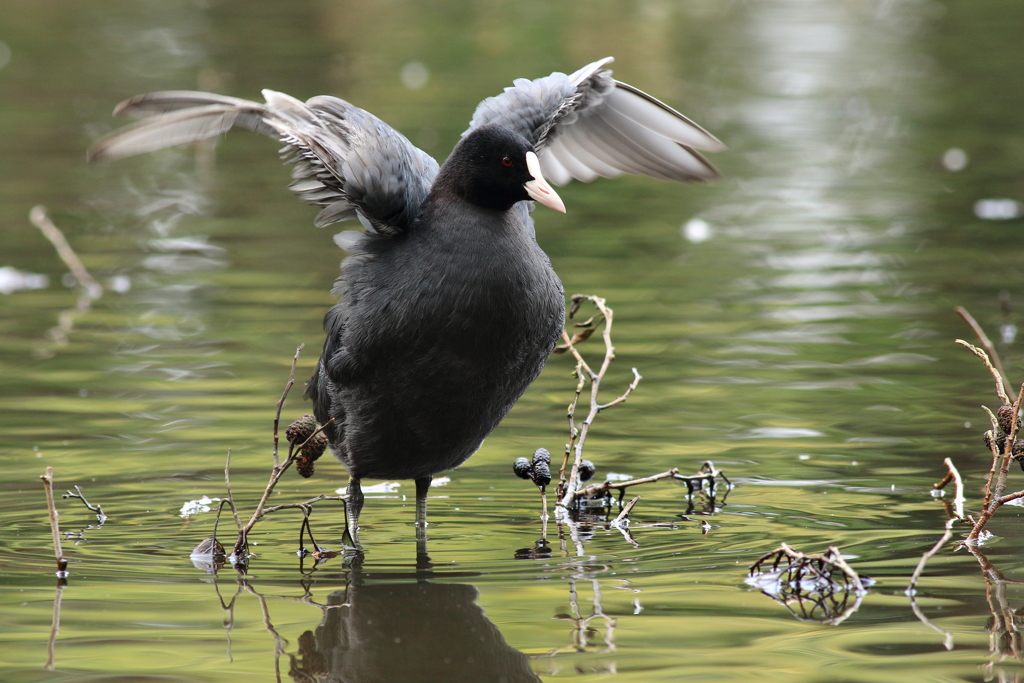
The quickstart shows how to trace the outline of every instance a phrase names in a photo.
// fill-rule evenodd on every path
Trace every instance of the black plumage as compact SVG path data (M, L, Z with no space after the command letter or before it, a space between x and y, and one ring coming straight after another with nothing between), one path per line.
M565 211L544 175L557 184L630 173L682 181L712 179L718 173L696 149L722 149L716 138L657 100L611 77L606 58L568 75L557 73L532 81L523 79L479 105L467 130L443 167L378 118L342 100L321 95L304 103L281 93L265 90L266 105L208 93L178 91L142 95L120 104L115 112L143 118L99 140L90 150L90 158L117 158L217 136L236 125L284 142L282 157L293 165L291 188L302 198L323 208L315 221L318 227L357 217L366 231L341 233L335 241L353 254L343 264L338 303L325 315L326 344L307 390L319 422L334 421L327 431L332 451L344 462L351 476L347 508L354 537L362 499L360 478L416 479L418 527L425 525L425 499L432 475L459 465L472 455L539 373L563 328L564 300L561 284L535 239L528 198Z

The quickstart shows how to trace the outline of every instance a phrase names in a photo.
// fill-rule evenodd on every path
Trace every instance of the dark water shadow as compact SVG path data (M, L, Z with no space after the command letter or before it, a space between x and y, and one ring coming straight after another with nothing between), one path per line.
M536 682L541 680L531 669L526 655L508 645L497 628L476 603L478 592L473 585L441 583L355 580L345 590L331 593L327 604L341 607L324 610L324 620L312 631L306 631L299 639L297 656L293 656L289 674L292 680L364 683L415 681L419 683L486 681L497 683Z

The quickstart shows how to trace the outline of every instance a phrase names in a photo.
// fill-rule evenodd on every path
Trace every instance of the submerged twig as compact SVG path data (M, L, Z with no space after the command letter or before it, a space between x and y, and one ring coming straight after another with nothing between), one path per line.
M905 590L905 594L909 597L912 610L919 620L924 624L944 636L943 644L946 650L952 650L954 643L954 638L952 633L936 625L926 617L918 604L916 598L916 585L927 563L952 537L952 525L958 520L954 518L949 518L946 523L944 533L931 549L925 552L919 561Z
M952 536L952 526L959 519L951 518L946 521L945 531L941 538L936 542L932 548L924 553L920 559L911 577L909 584L905 590L905 594L912 597L916 594L916 585L928 561L949 541Z
M952 633L938 626L925 616L916 599L917 583L921 576L927 563L952 537L952 527L960 518L949 518L945 525L945 532L932 548L925 552L920 559L904 592L909 597L911 608L917 618L925 625L943 635L943 644L946 650L952 650L954 645L954 637ZM962 486L955 468L951 466L950 478L955 478L960 486ZM941 488L937 483L935 488Z
M63 580L58 582L55 592L50 633L47 645L47 661L45 665L46 670L53 671L55 667L55 645L56 639L60 631L60 626L62 597L65 586Z

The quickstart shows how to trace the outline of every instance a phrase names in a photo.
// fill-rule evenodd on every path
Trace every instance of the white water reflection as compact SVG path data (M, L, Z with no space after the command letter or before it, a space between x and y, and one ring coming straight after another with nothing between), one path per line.
M850 330L839 321L919 318L930 309L913 288L900 289L902 261L888 252L892 242L901 238L915 211L900 145L905 144L900 107L914 97L921 61L906 51L906 38L917 27L919 12L901 3L855 5L799 0L773 0L752 5L746 30L755 59L748 61L752 95L736 104L736 116L756 137L746 155L756 175L738 185L731 198L702 216L711 224L731 226L729 235L749 257L737 290L759 292L745 301L755 303L763 319L762 329L738 335L742 340L759 342L753 353L764 354L765 344L786 344L781 353L801 353L799 344L845 344ZM863 377L795 383L779 381L781 387L810 389L855 389ZM730 354L750 346L739 343Z
M196 218L206 213L209 206L205 182L194 173L195 163L189 150L175 150L141 160L142 173L124 166L108 168L116 182L93 202L105 209L113 223L137 236L141 256L127 279L131 290L125 306L135 314L121 334L112 371L131 376L141 392L131 398L144 401L147 411L128 413L134 434L118 436L134 450L166 449L175 447L165 436L152 440L150 435L185 430L210 423L209 417L187 414L197 408L182 406L182 385L217 376L230 375L229 363L211 359L221 353L218 344L208 339L210 286L209 275L227 267L224 248L211 242L208 235L195 234ZM113 67L111 77L121 83L137 83L139 92L160 89L183 78L193 80L196 66L206 59L204 10L187 1L142 4L144 11L111 16L105 30L111 41L94 48L94 58ZM107 118L95 128L112 128L116 122Z

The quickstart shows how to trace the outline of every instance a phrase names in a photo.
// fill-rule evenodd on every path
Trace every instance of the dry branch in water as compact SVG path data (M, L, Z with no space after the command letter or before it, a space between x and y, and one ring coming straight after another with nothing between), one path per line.
M321 434L334 420L319 426L311 415L304 416L290 425L286 432L289 443L288 455L282 462L279 452L279 426L283 406L293 385L297 363L304 345L300 345L293 356L288 379L277 405L273 425L273 465L268 482L261 497L248 521L242 522L236 507L230 481L230 449L227 456L224 473L227 499L222 501L214 529L214 535L204 540L192 552L193 561L203 566L217 568L225 550L216 538L216 531L220 515L225 505L230 508L237 528L237 536L230 553L230 559L239 569L244 569L248 556L248 536L257 523L268 514L287 509L299 509L303 514L299 535L299 556L304 555L303 540L307 532L314 547L313 557L319 559L334 555L331 551L318 545L313 537L309 519L314 504L321 501L345 501L344 496L319 495L306 501L267 506L267 502L284 473L295 463L301 476L308 477L313 473L313 463L326 448L327 438Z
M641 497L637 496L627 504L623 504L625 492L631 487L669 479L685 483L691 513L695 491L707 491L712 509L720 481L727 493L733 486L724 473L707 460L694 475L682 475L677 467L657 474L624 481L609 479L601 483L586 484L594 475L596 469L593 463L583 457L586 440L595 419L603 411L625 402L637 388L642 378L636 368L632 368L632 380L622 394L602 404L599 394L601 385L615 356L615 350L611 337L614 313L604 299L597 296L574 294L568 316L571 320L586 301L597 307L597 313L584 322L574 323L575 332L571 337L567 331L562 332L564 343L556 347L554 354L571 353L576 362L574 374L577 380L573 397L568 407L569 439L565 447L556 488L556 519L559 525L559 536L563 534L562 525L567 524L578 554L584 554L576 525L582 510L589 507L584 501L604 500L610 511L613 493L618 492L620 512L609 524L622 532L627 541L636 545L628 531L628 515ZM547 545L547 515L545 491L552 478L549 452L542 448L536 451L532 462L523 456L513 463L513 472L522 479L532 479L541 491L543 511L541 518L544 522L542 536L536 547L517 551L517 557L549 557L551 552ZM577 346L593 336L600 329L604 345L604 354L597 371L583 358ZM577 410L589 382L590 390L587 394L588 407L586 419L577 424Z
M74 486L75 492L69 491L62 495L63 500L71 498L81 500L85 507L96 514L98 521L101 527L107 519L101 505L93 505L86 499L79 486Z
M613 321L613 310L607 307L604 299L596 296L576 294L572 298L569 314L571 320L584 301L592 302L600 314L581 324L589 333L584 336L578 333L571 339L567 332L563 332L564 346L577 361L575 373L579 380L574 398L568 410L570 437L559 473L557 493L559 500L555 507L565 510L572 508L580 482L579 472L583 459L583 452L585 441L594 420L601 411L624 402L636 388L642 378L636 368L632 369L634 378L623 394L603 405L599 400L600 386L615 355L615 350L611 337ZM605 347L605 352L598 371L594 372L576 348L576 344L590 337L603 322L602 335ZM591 386L588 415L577 430L575 423L575 413L586 380ZM567 478L565 471L570 458L573 458L571 470Z
M912 610L922 622L945 636L944 643L947 649L953 648L952 634L938 627L925 617L916 602L916 587L927 563L953 537L953 526L958 522L966 522L972 527L963 544L978 558L987 580L992 583L986 560L978 548L987 523L1004 504L1024 497L1024 489L1005 495L1007 480L1012 463L1017 460L1024 469L1024 441L1016 438L1021 426L1019 415L1024 394L1024 384L1012 402L1004 387L1009 383L1002 363L991 341L980 326L966 309L957 306L956 311L972 329L984 350L958 338L955 343L962 345L982 361L995 383L995 392L1001 404L996 414L982 405L991 422L991 429L985 432L984 440L992 459L985 485L980 514L976 517L964 513L964 484L959 472L949 458L944 459L948 473L932 488L940 490L951 482L955 482L956 492L951 505L946 503L950 517L946 523L944 533L934 546L922 555L905 592L910 597Z
M784 605L799 619L834 625L841 623L856 611L873 580L859 575L843 558L837 547L831 546L822 554L804 554L783 543L778 548L764 555L751 566L746 583L762 590L765 594Z
M971 328L991 359L995 369L998 373L998 378L1005 384L1009 384L1008 376L1003 368L1001 361L995 348L991 341L981 327L973 317L965 308L958 306L955 311ZM1005 393L1000 394L1009 403L1009 399L1005 397Z
M980 515L976 519L971 518L972 528L966 540L970 543L976 543L988 522L999 508L1006 503L1024 497L1024 490L1004 495L1011 464L1024 458L1024 441L1016 438L1021 425L1019 417L1021 405L1024 400L1024 384L1012 402L1005 390L1002 365L997 355L991 357L986 351L958 338L955 343L961 344L982 360L995 382L996 393L1002 404L995 416L986 408L992 423L992 428L983 435L993 458L985 487L985 494ZM973 323L983 343L995 352L983 331ZM967 320L974 321L964 309L961 314Z
M59 518L54 499L53 492L53 468L48 466L44 474L40 476L44 486L47 500L47 505L54 549L54 553L58 571L57 576L62 579L67 577L67 561L63 554L60 537Z

